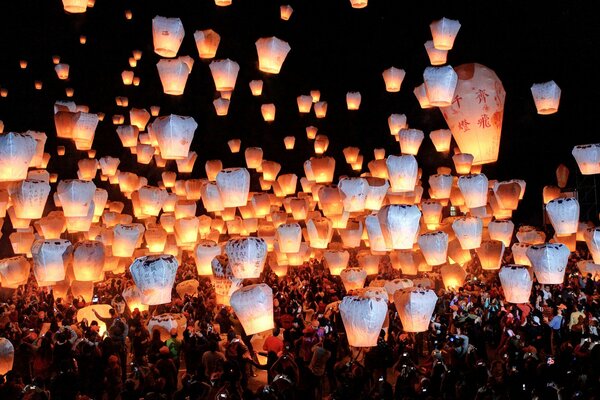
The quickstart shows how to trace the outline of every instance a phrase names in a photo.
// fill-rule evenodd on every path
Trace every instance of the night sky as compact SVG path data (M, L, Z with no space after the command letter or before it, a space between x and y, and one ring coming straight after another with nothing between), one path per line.
M348 0L306 0L277 2L265 0L233 0L233 6L217 7L212 0L100 0L83 15L65 14L60 0L18 0L1 2L0 87L9 89L8 98L0 98L0 117L7 131L39 130L48 133L46 151L53 155L47 170L58 173L61 179L76 177L77 161L88 154L76 151L71 140L57 140L53 120L53 105L56 100L66 100L65 87L75 88L73 100L107 116L97 129L94 144L98 158L106 155L121 156L120 170L147 176L151 184L157 184L161 172L154 164L140 165L121 145L110 117L115 114L128 115L128 108L116 107L115 96L129 97L129 107L144 108L160 104L162 114L192 115L199 125L191 148L199 154L192 177L205 177L204 164L207 159L222 158L225 167L244 166L243 147L260 145L264 150L264 158L282 163L282 172L303 175L302 163L313 154L313 142L306 139L305 126L314 125L331 139L327 155L337 158L336 175L356 175L344 161L342 148L357 145L365 157L363 172L373 157L373 148L385 147L387 154L399 154L399 146L388 132L387 117L392 113L406 113L410 126L424 131L426 136L417 159L427 177L440 165L453 166L450 158L437 153L428 137L429 131L447 127L438 108L421 110L412 90L423 81L422 72L430 64L423 43L431 38L429 23L442 17L460 20L462 26L447 61L452 66L478 61L497 72L507 92L499 161L482 169L490 180L526 179L528 189L519 210L513 215L515 223L541 223L543 185L556 184L555 169L562 162L572 170L569 186L576 186L577 166L570 152L574 145L600 142L597 124L600 87L598 76L600 26L593 1L551 1L539 2L507 1L476 1L416 2L371 0L366 9L352 9ZM157 15L182 18L186 33L178 55L190 55L195 61L183 96L164 95L156 67L159 56L153 52L151 19ZM193 37L194 31L211 28L222 36L216 59L231 58L241 66L227 117L217 117L211 102L217 97L207 61L199 59ZM254 43L259 37L276 36L290 43L291 49L279 75L260 73ZM563 89L559 113L547 116L537 115L530 90L531 84L553 80ZM298 113L296 97L313 89L321 90L321 99L329 103L325 120ZM400 93L387 93L380 73L391 66L407 70ZM144 52L134 71L141 79L140 87L124 86L121 77L135 48ZM54 71L53 54L71 66L69 81L60 81ZM361 91L362 103L359 111L347 111L345 99L347 91ZM273 102L278 107L274 123L263 122L260 105ZM264 79L263 96L254 98L249 91L249 80ZM235 156L228 152L227 139L242 138L242 151ZM289 22L279 19L279 5L290 4L295 10ZM284 151L283 136L296 135L296 149ZM56 144L67 146L66 157L56 157ZM34 90L34 80L43 80L43 91ZM20 59L28 60L27 70L19 68ZM125 20L125 10L132 10L133 20ZM88 37L85 46L79 43L80 34ZM166 169L176 171L175 161L170 161ZM97 180L98 186L108 188L108 183Z

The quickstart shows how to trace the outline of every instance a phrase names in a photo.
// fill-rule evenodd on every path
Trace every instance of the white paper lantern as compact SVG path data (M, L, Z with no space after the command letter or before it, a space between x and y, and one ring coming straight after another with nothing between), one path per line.
M455 91L458 81L458 75L450 65L446 66L440 67L427 67L423 74L425 89L430 106L443 107L451 106Z
M428 55L430 62L430 64L435 66L442 65L446 63L447 59L448 50L436 49L434 45L433 40L429 40L424 43L424 46Z
M161 153L161 157L166 160L175 159L186 159L188 155L191 143L194 137L194 133L198 125L192 117L172 115L157 118L152 124L152 129L156 138Z
M176 291L178 295L181 299L184 299L186 295L190 297L197 297L198 291L199 281L195 279L190 279L180 282L176 287Z
M134 285L133 285L123 290L122 295L130 311L132 312L137 308L140 312L149 311L149 306L142 303L142 294L140 290Z
M452 135L450 129L441 129L430 132L429 136L437 152L447 153L450 149L450 144Z
M417 206L413 205L386 205L378 212L377 216L385 242L386 246L391 249L412 249L417 234L419 230L419 225L421 213Z
M367 277L367 272L361 268L346 268L340 272L340 277L343 283L346 292L350 292L350 291L363 288Z
M414 190L417 179L418 171L418 166L416 158L412 155L406 155L398 156L390 155L386 160L386 164L392 192L409 192Z
M300 250L300 246L302 238L302 231L301 226L297 223L290 223L288 224L284 224L277 226L276 237L280 253L298 253Z
M435 231L437 232L426 233L419 236L418 241L419 246L427 263L432 266L440 265L446 263L447 259L448 243L448 235L442 231Z
M275 37L270 37L268 38L260 38L255 43L258 55L259 63L259 69L260 71L272 74L278 74L285 59L291 48L288 43Z
M368 184L367 180L363 178L344 178L339 180L338 187L342 197L344 211L351 212L359 212L364 210L367 198Z
M421 130L415 129L400 129L398 136L398 140L400 144L401 153L404 154L417 155L422 142L424 138L424 134Z
M266 242L261 238L250 237L238 239L230 239L225 246L225 251L229 258L229 262L234 276L241 279L251 279L259 277L263 270L268 250Z
M88 6L89 0L62 0L63 6L65 12L74 14L79 13L85 13Z
M481 266L483 270L495 270L499 269L502 263L505 247L503 242L496 240L486 240L481 242L480 246L476 250Z
M561 90L553 80L548 82L540 83L532 85L531 90L532 94L538 114L545 115L557 113L560 101Z
M584 238L586 243L595 263L600 265L600 226L595 228L588 228L584 233Z
M432 34L434 47L440 50L451 50L461 25L458 20L453 20L443 17L442 19L435 21L430 24L430 29Z
M211 62L209 66L215 84L216 90L220 92L229 91L233 91L237 78L238 73L240 68L238 63L229 59L217 60Z
M179 340L183 340L183 334L187 327L187 318L183 314L177 313L164 313L166 314L153 315L148 321L147 326L148 332L152 333L156 329L160 332L160 337L163 342L171 338L171 329L177 329L177 337Z
M546 206L546 210L551 223L555 231L557 236L566 236L577 233L579 221L580 208L579 203L575 197L568 197L566 198L561 198L550 201Z
M188 56L182 56L175 59L162 59L158 61L157 68L163 88L163 93L171 95L182 95L184 92L188 77L191 72L193 65L193 59Z
M77 281L97 281L101 279L105 261L105 248L103 243L99 241L89 240L84 240L75 244L73 248L73 270L74 276Z
M383 71L382 75L384 80L387 92L399 92L406 73L403 69L395 68L396 67L391 67Z
M179 18L169 18L158 16L152 19L152 27L154 47L155 53L163 57L167 57L171 58L176 56L185 34L184 28L183 24Z
M394 295L394 303L401 321L404 332L424 332L428 330L432 315L437 301L437 297L433 290L425 289L417 287L396 291Z
M56 192L62 206L65 217L84 217L88 215L91 203L92 205L96 189L96 187L94 183L90 181L76 180L63 180L58 183Z
M132 224L117 224L113 229L113 234L114 236L112 246L112 252L115 257L131 257L145 231L144 225L137 223Z
M36 240L31 247L31 253L33 257L34 267L34 274L38 282L55 282L64 280L67 262L71 254L71 242L63 239L55 239L51 240Z
M243 287L234 292L231 296L230 302L232 307L244 329L246 335L251 335L270 330L274 328L273 310L273 295L272 290L267 284L257 284Z
M4 182L19 181L27 178L27 171L30 164L36 153L36 149L37 145L35 139L29 134L25 134L11 132L0 135L0 182Z
M483 174L474 174L472 175L466 175L459 177L458 186L462 194L465 201L465 205L470 209L484 206L487 204L488 188L488 178Z
M483 221L477 217L461 217L452 222L452 227L460 243L462 248L466 250L478 248L481 243L483 228Z
M583 175L587 175L600 174L600 142L595 144L580 145L573 147L572 153L578 165L580 170Z
M413 287L414 285L412 280L403 278L398 278L391 280L386 280L384 284L384 288L388 295L388 299L390 303L394 303L394 295L397 291Z
M465 280L467 275L466 271L458 264L445 264L440 268L440 272L444 286L445 286L446 290L456 291L463 286Z
M341 271L345 269L348 265L349 260L350 256L349 252L345 250L338 250L330 249L323 252L323 257L325 260L326 265L329 270L331 275L340 275Z
M0 376L4 376L10 371L11 371L13 367L14 357L14 348L12 344L8 339L4 338L0 338Z
M525 266L521 265L508 265L501 268L498 275L503 289L505 300L510 303L519 304L529 303L529 299L533 283L533 279L531 270Z
M241 207L246 205L248 201L248 196L250 184L250 175L247 169L243 168L228 168L222 170L217 174L216 183L222 198L223 206L227 208L236 207Z
M386 300L381 296L370 296L361 295L357 296L345 296L339 306L339 309L346 332L349 345L355 347L372 347L377 345L378 338L384 322L386 318L388 309Z
M157 256L145 256L135 259L129 269L134 281L136 285L142 293L142 303L148 305L155 305L169 303L171 300L171 292L175 281L175 277L178 267L178 263L175 257L171 255L159 255Z
M8 287L15 288L19 285L26 284L30 273L31 265L27 259L23 256L17 256L0 260L0 278L3 287Z
M553 244L547 243L539 245L533 245L528 248L527 255L530 260L536 277L539 283L544 284L562 284L570 252L568 248L562 244Z
M215 242L211 240L200 240L196 245L194 251L194 257L197 269L198 275L202 276L211 275L212 273L212 262L215 257L221 255L221 247Z
M504 243L505 247L509 247L511 242L514 230L514 223L510 220L496 220L488 223L488 230L490 239L502 241Z
M206 29L208 30L197 31L194 33L194 37L200 58L206 59L210 59L215 57L220 41L220 35L211 29Z

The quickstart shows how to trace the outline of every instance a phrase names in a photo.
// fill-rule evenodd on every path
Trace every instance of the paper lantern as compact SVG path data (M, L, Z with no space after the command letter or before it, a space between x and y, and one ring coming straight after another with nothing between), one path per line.
M424 42L424 45L430 61L430 64L436 66L445 64L447 59L448 50L436 49L432 40Z
M211 62L209 66L215 84L216 90L220 92L227 91L233 91L239 70L239 64L229 59L217 60Z
M222 98L218 98L213 101L213 105L215 109L217 116L224 116L228 114L228 112L230 101Z
M293 12L293 8L289 5L281 5L280 8L280 18L285 21L289 20Z
M262 94L263 86L263 81L261 80L253 80L249 82L250 89L253 96L259 96Z
M201 276L212 275L212 268L211 264L213 259L221 254L221 247L215 242L211 240L200 240L196 245L194 252L194 257L198 274Z
M568 167L561 163L557 168L556 171L557 183L559 188L563 189L566 187L568 180L570 172Z
M13 367L14 357L14 348L12 344L8 339L4 338L0 338L0 376L4 376L10 371L11 371Z
M600 264L600 227L595 228L587 228L584 234L585 241L592 256L596 264Z
M105 249L102 242L91 240L85 240L75 244L73 248L73 270L74 276L77 281L97 281L101 279L105 261Z
M561 90L553 80L548 82L540 83L532 85L531 90L532 94L538 114L545 115L557 113L560 101Z
M32 251L32 244L34 243L35 237L33 233L29 231L17 231L10 234L9 238L13 252L16 255L20 254L24 254L29 257Z
M176 287L176 291L178 295L181 299L184 299L186 295L190 297L198 297L198 291L199 281L195 279L190 279L180 282Z
M454 69L458 75L458 80L452 104L442 109L442 113L462 153L473 154L475 165L491 163L497 161L499 148L504 106L505 92L501 82L493 71L480 64L464 64Z
M284 138L284 145L286 149L287 150L293 150L295 145L295 137L293 136L287 136L285 137Z
M208 30L197 31L194 33L194 37L200 58L207 59L211 59L215 57L220 41L220 35L211 29L206 29Z
M345 329L349 345L355 347L372 347L377 345L378 340L381 329L386 318L388 309L386 299L379 295L371 296L360 295L356 296L345 296L339 306L340 313Z
M63 180L58 183L56 192L62 206L65 217L86 217L89 212L90 206L93 202L94 194L95 196L96 187L94 183L90 181L76 180Z
M11 197L15 214L18 218L29 219L38 219L42 217L44 209L50 190L50 185L44 181L31 179L27 179L18 183L11 195Z
M34 274L38 282L53 282L62 281L65 277L66 266L67 260L71 253L71 242L63 239L53 239L51 240L36 240L31 247L31 252L34 264Z
M398 140L400 144L401 153L404 154L417 155L419 149L424 138L424 134L421 130L415 129L400 129L398 136Z
M179 18L169 18L157 16L152 19L152 26L154 49L155 53L161 56L170 58L176 56L185 34L184 28L183 24Z
M85 13L88 6L88 0L62 0L63 6L65 12L74 14L79 13ZM6 372L0 374L1 375L2 375Z
M181 95L184 93L185 87L188 77L191 72L194 60L187 56L183 56L176 59L162 59L158 61L157 68L163 88L164 94L175 95Z
M494 197L497 202L499 207L504 210L516 210L518 206L521 191L521 187L518 183L514 182L500 182L495 184L493 189L494 193Z
M213 277L211 279L213 286L214 286L218 304L230 305L230 298L232 293L242 287L242 279L235 278L228 263L227 255L222 255L214 258L212 262Z
M405 129L408 128L406 115L402 114L391 114L388 118L388 126L390 130L390 133L395 136L398 135L398 134L401 129Z
M195 244L198 238L199 221L197 217L193 216L187 216L189 217L177 218L174 226L177 242L179 246L191 246Z
M505 247L503 242L496 240L486 240L481 242L480 246L476 250L479 259L483 270L495 270L499 269L502 263Z
M350 110L358 110L360 106L361 100L361 96L360 92L347 92L346 97L347 109Z
M171 338L171 330L174 329L177 331L177 337L179 340L183 340L183 335L187 327L187 319L182 313L166 313L152 316L148 321L147 326L148 332L152 333L155 329L160 332L160 339L164 342Z
M394 303L393 297L396 292L405 289L413 287L414 285L412 280L403 278L397 278L392 280L386 280L384 284L384 288L388 295L388 299L390 303Z
M544 204L548 204L551 200L557 199L561 197L561 189L555 186L544 186L543 191L543 200Z
M171 292L175 279L178 263L174 256L170 255L158 255L156 256L145 256L135 259L129 269L130 272L136 285L142 293L142 303L148 305L155 305L169 303L171 300Z
M537 281L542 284L562 284L570 252L566 246L562 244L552 244L547 243L539 245L532 245L527 250L527 255L531 262Z
M406 73L403 69L395 68L396 67L391 67L383 71L382 75L384 80L387 92L399 92Z
M555 199L547 203L546 207L546 211L557 236L566 236L577 233L579 221L580 207L576 198L572 197L563 198Z
M275 74L279 73L282 65L285 60L288 53L291 49L288 43L275 37L270 37L268 38L260 38L255 43L258 55L259 63L259 70L266 73Z
M436 151L445 153L449 151L450 149L451 135L451 131L447 129L441 129L430 132L429 136L436 150Z
M221 195L224 207L239 207L247 205L250 181L250 175L247 169L243 168L228 168L222 170L217 174L216 181L217 186Z
M315 139L318 128L317 128L313 126L308 126L310 127L306 127L306 131L307 137L310 141L311 140Z
M97 321L99 330L98 334L102 335L106 332L108 328L105 323L96 316L96 312L100 317L107 319L111 318L110 310L112 307L107 304L97 304L93 305L87 306L78 310L76 316L77 322L81 322L85 319L87 321L88 325L92 323L92 321Z
M262 272L266 260L267 252L267 245L263 238L248 237L239 239L230 239L225 246L225 252L229 258L229 262L234 276L241 279L249 279L258 278Z
M579 167L581 174L586 175L600 174L600 143L595 143L597 144L580 145L573 147L572 153Z
M526 266L520 265L508 265L501 268L498 275L503 289L505 301L511 303L518 304L529 303L529 299L533 283L532 274L530 270Z
M484 206L487 204L488 186L488 178L483 174L477 174L473 175L465 175L458 178L458 186L465 201L466 206L471 209Z
M447 260L448 240L448 235L442 231L435 231L437 232L427 233L419 236L418 241L419 246L427 263L432 266L444 264Z
M483 227L483 221L477 217L461 217L452 222L452 228L463 249L467 250L471 249L475 249L479 247L481 243Z
M437 174L435 175L431 175L428 180L430 187L430 194L433 199L446 199L450 198L451 190L452 190L453 178L451 175L443 174Z
M137 309L141 312L148 311L149 306L142 303L142 294L140 290L134 285L123 290L122 295L130 311Z
M325 118L327 111L328 104L324 101L320 101L314 104L314 109L316 118Z
M367 7L368 3L368 0L350 0L350 1L352 8L359 9L361 9Z
M437 301L437 297L433 290L425 289L418 287L414 287L396 291L394 295L394 303L402 324L403 331L408 332L424 332L428 330L431 318Z
M0 260L0 279L2 283L2 287L15 287L22 284L26 284L30 273L31 266L28 260L22 256L17 256Z
M472 165L474 160L474 156L470 154L466 153L459 153L454 155L453 155L452 159L454 163L455 167L457 173L463 175L471 173Z
M115 257L131 257L144 233L145 229L143 225L138 223L134 223L132 224L118 224L113 228L114 236L112 247L112 252Z
M330 241L333 235L333 225L331 220L327 218L324 217L320 218L312 218L306 221L306 226L310 243L310 247L317 249L323 249L327 248Z
M276 109L275 105L271 103L267 104L265 104L261 105L261 113L265 122L270 122L274 121L275 117Z
M5 134L0 134L0 182L20 181L27 178L27 170L36 152L37 145L34 137L29 134L25 134L10 132Z
M391 190L395 192L409 192L414 190L417 178L418 166L416 159L413 155L403 155L399 156L389 155L386 161L386 164L391 187Z
M545 233L537 230L533 227L529 226L521 226L516 234L518 241L524 243L532 245L535 244L540 244L544 243L546 237Z
M361 239L363 231L363 224L360 220L358 221L352 220L348 220L345 228L338 229L338 232L345 248L355 248L360 246Z
M300 225L297 223L290 223L288 224L282 224L277 227L276 236L277 242L279 246L279 251L282 253L296 253L300 251L300 246L302 238L302 231Z
M496 220L488 223L488 230L490 239L494 240L498 240L504 243L505 248L506 247L510 246L514 230L514 223L509 220Z
M378 219L386 246L391 249L411 249L419 229L419 224L421 213L417 206L413 205L388 205L381 208L377 215Z
M379 272L379 266L381 259L381 255L372 254L368 251L362 251L356 256L359 266L369 275L377 275Z
M459 288L463 286L465 280L467 275L466 271L458 264L445 264L440 268L440 272L444 286L445 286L446 290L454 291L458 291Z
M367 277L367 272L361 268L346 268L340 272L340 276L344 286L346 292L350 292L350 291L363 288L365 281Z
M151 253L163 253L166 244L167 238L167 232L164 228L160 226L156 226L152 227L149 226L146 230L144 234L144 238L146 242L146 246Z
M319 158L315 157L312 157L304 163L304 169L306 176L308 179L317 183L330 183L333 181L333 177L335 170L335 159L331 157L323 157Z
M267 285L263 283L243 287L234 292L231 296L230 302L232 307L244 329L246 335L251 335L270 330L274 328L273 310L273 293L271 288Z
M172 114L168 116L157 118L151 125L157 141L161 153L161 157L166 160L175 159L182 159L188 157L189 149L194 136L194 133L198 125L192 117L182 116Z
M367 197L367 193L369 185L367 180L363 178L344 178L339 181L338 186L342 198L344 211L351 212L359 212L364 210Z
M458 75L451 66L445 66L441 67L427 67L423 73L425 89L430 106L447 107L451 105L454 99L454 95L458 80Z
M245 151L245 158L247 167L251 169L258 169L261 167L263 159L263 152L262 148L258 147L248 147Z
M435 21L430 24L430 29L432 34L433 42L435 48L441 50L451 50L461 25L458 20L453 20L443 17L442 19Z
M123 147L127 147L131 148L136 146L137 144L139 133L139 129L135 126L119 126L116 130L119 137L123 146Z
M340 275L341 271L345 269L348 265L349 260L350 256L349 252L345 250L339 250L329 249L324 252L323 255L326 265L329 270L330 274L335 276Z

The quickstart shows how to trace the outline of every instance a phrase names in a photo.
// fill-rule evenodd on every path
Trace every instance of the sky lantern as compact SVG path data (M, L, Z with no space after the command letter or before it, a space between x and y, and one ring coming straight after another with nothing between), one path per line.
M300 251L300 247L302 239L302 229L298 223L287 223L278 226L276 232L276 237L279 247L279 251L283 253L297 253Z
M220 35L216 32L211 29L205 30L199 30L194 33L194 37L200 58L205 59L211 59L215 57L220 41Z
M551 81L542 83L532 84L531 91L538 114L545 115L557 113L560 101L561 90L554 81Z
M381 231L387 247L391 249L412 249L419 228L419 224L421 216L421 212L416 205L386 205L380 209L377 215L378 220L381 227Z
M327 249L323 255L326 265L330 272L330 274L335 276L340 275L341 271L345 269L348 265L350 255L347 250L337 249Z
M394 302L399 316L402 323L402 327L405 332L424 332L428 330L431 318L437 301L437 297L433 290L415 287L396 291L394 295Z
M444 207L439 201L435 200L424 200L421 204L421 208L423 216L423 221L426 225L428 229L437 229L441 221L443 208Z
M4 376L10 371L11 371L13 367L14 357L14 347L8 339L4 338L0 338L0 375Z
M275 74L279 73L282 65L285 60L288 53L291 49L288 43L275 37L270 37L268 38L260 38L255 43L258 55L259 63L259 70L266 73Z
M539 283L544 284L562 284L570 252L568 248L564 245L559 243L547 243L543 244L538 244L530 246L527 250L527 255L532 264L535 275Z
M452 175L444 174L436 174L429 176L428 180L430 187L430 194L432 198L437 199L446 199L450 198L451 191L452 189L453 179Z
M69 76L69 68L70 70L69 64L62 63L55 65L55 68L54 68L58 78L61 80L67 80Z
M112 247L112 252L115 257L131 257L138 246L137 245L144 233L145 229L144 225L137 223L130 223L128 224L118 224L113 228L114 236Z
M442 19L435 21L430 24L430 28L433 39L433 44L436 49L441 50L451 50L461 25L458 20L454 20L443 17Z
M146 245L150 253L159 254L163 252L165 247L168 235L166 231L162 226L158 225L159 226L149 226L146 230L144 234L144 238L146 242Z
M139 130L136 126L126 125L124 126L119 126L116 130L119 137L123 146L123 147L132 148L136 146L138 142Z
M412 155L403 155L399 156L389 155L386 161L386 163L392 192L405 192L414 190L417 178L418 166L416 158Z
M451 66L445 66L441 67L427 67L423 73L425 89L430 106L442 107L446 107L451 105L454 97L454 93L457 86L458 79L458 75Z
M382 75L384 80L387 92L399 92L406 73L403 69L395 68L393 66L383 71Z
M436 49L432 40L424 42L424 46L428 55L431 65L437 66L442 65L446 63L447 59L448 50Z
M377 345L379 335L387 315L388 308L387 301L381 296L377 296L358 295L356 296L345 296L339 306L341 316L346 332L349 345L353 347L372 347Z
M293 150L295 146L295 136L287 136L283 139L284 141L284 145L286 150Z
M275 118L276 108L275 104L271 103L267 103L269 104L262 104L261 107L261 113L265 122L270 122L274 121Z
M497 220L491 221L488 225L488 231L490 239L502 241L504 243L505 247L509 247L511 242L514 231L514 223L510 220Z
M15 287L22 284L26 284L30 273L31 265L29 261L23 256L17 256L0 260L0 276L3 287Z
M483 222L480 217L468 216L457 218L452 224L452 227L460 243L462 248L466 250L478 248L481 243L483 227Z
M471 154L465 153L458 153L453 155L452 159L454 163L457 174L464 175L471 173L472 165L475 157Z
M244 152L247 168L252 169L258 169L261 167L263 159L263 151L261 147L247 147Z
M418 152L424 137L423 131L416 129L409 129L400 129L398 136L398 140L400 144L401 153L404 154L414 155L416 156Z
M445 264L440 268L440 272L444 286L445 286L446 290L454 291L458 291L459 288L463 286L467 273L459 264Z
M293 12L293 8L289 5L281 5L280 8L280 18L285 21L288 21L290 18Z
M419 236L418 241L419 246L427 263L432 266L440 265L447 262L448 240L448 235L442 231L435 231L437 232L426 233Z
M157 118L152 124L153 131L158 142L158 146L161 152L161 157L166 160L187 158L190 146L194 136L194 133L198 125L192 117L172 115Z
M229 168L221 170L217 175L216 180L217 186L220 192L224 207L236 207L245 206L248 200L249 187L250 183L250 175L247 169L243 168Z
M401 129L405 129L408 128L407 122L407 118L405 114L391 114L388 118L388 124L390 131L391 135L397 136Z
M182 21L178 18L168 18L160 16L155 16L152 21L152 26L154 49L155 53L163 57L171 58L176 56L185 35L184 27Z
M565 165L561 163L557 168L556 171L557 184L562 190L566 187L568 180L570 172L569 168L565 166Z
M466 206L471 209L485 206L487 204L488 188L488 178L483 174L474 174L470 175L464 175L458 178L458 186L463 196Z
M243 287L235 291L231 296L230 303L246 334L251 335L258 333L272 330L274 326L273 311L273 293L271 288L266 284L261 284L251 285Z
M147 327L148 332L152 333L155 329L160 332L160 338L163 342L171 338L171 331L174 329L177 333L177 337L179 340L183 340L183 334L187 327L187 319L182 313L162 313L164 314L154 315L148 320Z
M71 133L71 137L75 143L77 150L87 150L91 149L91 146L94 139L95 133L99 120L98 114L83 112L77 112L73 117L73 124Z
M508 265L501 268L498 275L503 289L505 300L510 303L519 304L529 303L529 299L533 283L532 274L530 269L523 265L516 265Z
M0 182L4 182L17 181L26 179L28 167L36 153L36 140L29 134L25 134L10 132L9 133L0 135Z
M344 178L339 181L338 186L342 199L344 211L351 212L359 212L364 210L367 198L368 182L365 178Z
M551 201L546 204L546 211L557 236L567 236L577 232L579 221L580 208L579 203L575 197L569 197L565 198L558 198Z
M592 256L595 263L600 265L600 227L594 228L592 227L585 230L584 235L585 241Z
M314 104L314 110L316 118L325 118L325 117L327 113L328 103L325 101L319 101Z
M220 190L215 183L210 182L203 185L201 189L201 197L203 205L207 212L224 211L223 200Z
M56 192L62 206L65 217L84 217L88 215L89 209L95 194L96 186L92 181L74 180L63 180L58 183Z
M253 80L249 82L249 86L251 90L252 95L255 96L259 96L262 94L263 86L263 81L261 80Z
M220 7L224 7L229 6L232 4L232 0L213 0L215 1L215 5Z
M481 242L480 246L476 250L479 259L483 270L495 270L499 269L502 263L505 247L503 242L496 240L486 240Z
M106 253L105 248L102 242L91 240L84 240L76 243L73 248L73 271L75 279L79 281L96 281L102 278L102 274L104 266Z
M19 218L34 219L38 219L42 217L46 202L51 189L47 181L26 179L18 183L11 195L15 215Z
M225 59L223 60L214 60L209 65L213 79L215 83L216 90L220 92L225 91L233 91L234 89L240 67L238 63L229 59Z
M518 183L514 182L497 182L493 187L494 197L498 203L499 207L505 210L516 210L518 206L521 191L521 187Z
M367 7L368 3L368 0L350 0L350 1L352 8L359 9L361 9Z
M358 110L360 106L361 102L361 96L360 92L347 92L346 97L347 109L350 110Z
M481 64L465 64L454 68L458 76L458 81L452 102L449 106L441 109L443 115L462 153L468 153L474 155L474 165L491 163L497 161L499 148L504 108L505 92L501 82L494 72Z
M436 151L440 152L445 153L449 152L450 148L451 137L451 131L447 129L441 129L430 132L429 136L436 150Z
M182 56L175 59L161 59L157 64L157 68L163 88L164 94L175 95L182 95L184 92L187 79L192 70L193 60L190 56Z
M228 256L233 275L237 278L244 279L251 279L259 277L263 270L267 254L267 245L263 238L250 237L237 239L230 239L225 246L225 252Z
M205 164L205 171L207 175L208 180L212 182L214 182L216 179L217 174L223 169L223 165L221 160L207 160Z
M372 254L367 250L365 251L359 251L356 257L360 267L367 272L367 275L377 275L379 272L379 265L381 261L381 256L377 254Z
M213 101L213 105L215 109L217 116L225 116L228 114L229 104L230 106L230 101L222 98L218 98Z
M310 243L310 247L317 249L326 249L333 236L333 225L331 220L325 217L320 217L316 218L311 218L306 221L306 226Z
M363 288L367 277L367 273L364 269L360 268L353 267L351 268L346 268L340 272L340 277L343 283L346 292L350 292L350 291Z
M582 175L587 175L600 174L600 143L596 143L596 144L578 145L573 148L572 153L579 167L580 171Z
M304 168L306 176L308 179L317 183L330 183L333 181L333 177L335 170L335 159L331 157L312 157L304 163Z
M63 239L52 239L50 240L36 240L31 247L31 253L33 258L34 274L38 282L55 282L65 280L66 265L71 253L71 242Z
M142 295L142 304L149 305L157 305L171 302L171 292L175 281L175 277L178 266L176 258L171 255L158 255L156 256L144 256L136 259L131 265L129 269L135 283Z

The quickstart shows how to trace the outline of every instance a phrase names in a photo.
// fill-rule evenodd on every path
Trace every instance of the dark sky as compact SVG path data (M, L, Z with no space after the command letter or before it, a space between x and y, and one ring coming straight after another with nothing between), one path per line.
M352 9L348 0L306 0L279 2L264 0L233 0L232 7L216 7L212 0L100 0L83 15L66 15L59 0L18 0L1 2L0 85L9 89L9 98L0 98L0 118L5 122L5 131L41 130L49 134L46 151L54 155L48 169L64 178L75 177L77 160L84 156L67 140L68 157L57 158L52 104L58 99L65 99L64 87L74 87L76 103L89 105L92 112L106 112L107 118L99 124L94 145L99 155L119 155L123 159L120 169L148 176L153 185L161 174L154 164L140 167L121 145L109 116L129 113L115 104L115 96L128 96L130 107L162 106L161 114L192 115L199 124L192 147L199 155L192 177L205 176L204 164L207 159L222 158L226 167L245 166L243 154L231 155L226 143L229 138L240 137L244 146L263 146L265 158L282 163L282 173L293 172L302 175L302 162L312 154L312 143L306 139L305 126L314 125L331 139L329 154L337 159L337 174L353 174L344 161L341 150L348 145L360 146L367 162L373 158L372 148L385 147L388 154L399 154L399 147L388 132L387 117L392 113L406 113L410 126L426 132L447 127L438 109L421 110L411 90L422 82L422 72L429 63L423 45L430 37L429 23L443 16L459 20L462 26L447 62L453 66L476 61L496 71L507 92L499 162L483 168L489 179L525 179L528 183L526 196L514 219L518 222L541 222L541 190L543 185L555 183L554 172L559 163L565 163L572 170L570 185L575 186L576 165L570 153L573 145L600 142L597 125L599 82L598 78L600 26L593 1L426 1L416 2L371 0L365 10ZM164 95L155 65L160 57L153 52L151 22L155 15L181 18L187 33L178 54L194 57L195 63L183 96ZM199 59L193 38L193 31L211 28L222 36L217 58L231 58L241 66L228 117L217 117L211 104L216 95L207 62ZM264 36L276 36L289 42L291 49L279 76L259 73L254 41ZM553 80L563 89L559 113L548 116L537 115L530 91L532 83ZM330 106L325 120L297 113L296 97L313 89L319 89ZM451 160L435 152L427 136L417 157L427 176L439 165L451 165ZM121 75L134 48L144 51L135 73L142 79L140 87L122 86ZM392 65L407 71L400 93L386 93L381 72ZM58 81L51 58L56 54L72 67L69 81ZM275 123L265 124L260 113L260 104L272 102L278 107ZM346 109L345 96L348 91L362 92L361 110L351 112ZM254 78L266 81L262 97L252 97L247 83ZM279 19L279 4L291 4L295 11L288 22ZM296 135L296 150L285 153L282 137ZM43 91L34 90L34 80L43 80ZM29 61L26 71L19 68L20 58ZM130 22L123 16L128 8L134 13ZM87 45L79 45L79 35L87 35ZM176 170L174 161L166 168Z

